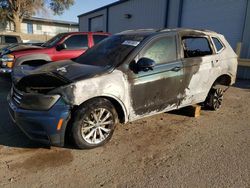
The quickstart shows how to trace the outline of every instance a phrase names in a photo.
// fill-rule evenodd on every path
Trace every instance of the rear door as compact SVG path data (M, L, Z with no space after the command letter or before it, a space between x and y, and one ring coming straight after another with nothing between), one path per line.
M174 35L172 36L163 36L155 39L150 42L138 55L137 59L144 57L154 60L156 64L153 70L149 70L146 72L140 71L142 72L134 73L132 74L131 85L131 92L132 104L134 111L137 115L143 115L151 113L155 111L159 112L164 110L168 108L174 108L178 106L179 102L178 96L179 92L179 86L183 76L182 63L180 59L178 59L177 51L176 36Z
M76 35L71 35L68 37L62 42L60 43L65 43L67 47L66 49L60 50L56 50L55 48L55 52L52 58L52 61L57 61L66 59L70 59L75 58L79 56L86 51L89 47L89 38L88 34L74 34Z
M211 41L209 37L205 35L185 35L181 36L181 40L183 52L184 77L183 82L183 89L185 89L185 93L183 97L183 102L182 100L181 105L188 105L197 103L202 102L206 99L207 93L210 88L210 82L214 79L213 70L214 69L213 65L214 61L213 59L214 52L212 46Z

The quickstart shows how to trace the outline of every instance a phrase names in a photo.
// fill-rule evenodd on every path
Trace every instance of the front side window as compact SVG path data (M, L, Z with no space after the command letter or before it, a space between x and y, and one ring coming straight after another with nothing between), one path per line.
M9 44L14 43L18 43L18 41L16 37L12 36L5 36L5 43L11 43Z
M214 37L212 37L212 39L216 48L216 51L219 52L222 50L223 50L224 47L220 41L220 40Z
M182 42L184 50L184 54L185 58L194 57L200 57L208 55L211 55L213 53L211 49L210 45L207 39L208 38L202 37L183 37L182 40Z
M158 39L150 45L148 49L143 53L142 57L145 57L153 60L157 63L155 64L160 64L173 61L177 59L177 50L175 37L166 37L164 38Z
M64 41L65 45L66 43L67 49L81 49L88 48L88 36L86 35L74 35L70 37Z

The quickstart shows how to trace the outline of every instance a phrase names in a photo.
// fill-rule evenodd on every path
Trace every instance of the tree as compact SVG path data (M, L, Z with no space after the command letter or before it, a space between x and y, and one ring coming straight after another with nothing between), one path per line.
M13 22L15 27L15 32L20 32L21 30L21 22L22 22L24 18L28 18L34 15L40 11L43 10L50 10L52 11L54 15L61 15L65 9L67 9L72 5L74 4L74 0L0 0L0 19L5 21L9 20Z

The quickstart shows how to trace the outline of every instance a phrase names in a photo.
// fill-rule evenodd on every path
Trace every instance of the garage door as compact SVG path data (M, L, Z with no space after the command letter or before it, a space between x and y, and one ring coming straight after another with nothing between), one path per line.
M244 26L245 16L246 12L247 0L183 0L183 10L181 20L181 26L184 27L202 29L207 29L216 31L225 35L225 36L235 50L235 48L238 41L239 43L242 39L242 35Z
M105 27L104 20L104 16L99 16L97 17L91 18L90 21L90 31L96 32L97 31L105 31L104 25Z

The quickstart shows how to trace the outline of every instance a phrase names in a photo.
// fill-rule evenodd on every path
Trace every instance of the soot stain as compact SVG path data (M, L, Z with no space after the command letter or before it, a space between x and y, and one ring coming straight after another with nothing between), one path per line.
M14 164L12 167L12 170L20 169L20 168L34 172L35 171L41 170L49 168L58 167L66 165L72 162L73 160L73 156L70 151L66 150L57 150L53 151L50 151L41 153L39 152L33 155L22 162Z

